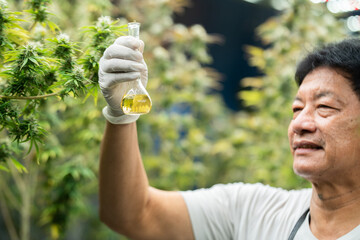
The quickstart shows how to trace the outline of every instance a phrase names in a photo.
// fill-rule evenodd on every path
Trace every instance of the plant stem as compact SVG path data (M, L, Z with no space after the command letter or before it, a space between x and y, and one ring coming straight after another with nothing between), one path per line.
M21 201L21 206L19 210L20 216L20 225L19 229L20 239L23 240L27 240L24 235L24 229L26 229L26 227L27 223L23 221L25 220L24 215L25 210L26 206L24 194L26 191L25 179L20 175L18 171L12 163L11 163L9 164L8 164L10 171L11 169L12 178L13 178L20 195Z
M34 96L8 96L0 95L0 99L8 99L25 100L32 100L41 99L49 97L56 96L60 94L60 92L57 92L49 94Z
M33 199L33 193L37 180L37 176L38 172L37 169L32 166L32 161L33 163L36 153L33 149L25 159L25 166L28 170L28 173L21 173L17 170L13 164L8 164L11 171L12 176L16 184L21 200L21 206L19 210L20 214L20 240L30 240L31 211L31 206Z
M19 240L14 223L9 212L8 206L6 206L6 201L5 197L3 193L0 188L0 207L4 220L5 224L9 234L11 240ZM4 186L1 182L1 188L4 188Z
M22 189L21 195L23 203L21 209L21 230L20 232L21 236L21 240L29 240L30 230L30 206L31 198L30 193L28 188L24 188L26 189ZM25 181L28 180L29 180L27 175L24 179ZM31 173L27 174L30 175L30 174Z
M25 160L25 166L28 170L28 173L23 175L23 187L20 192L22 200L22 206L20 211L21 215L21 229L20 233L21 235L21 240L29 240L30 238L31 213L31 207L33 200L33 193L35 190L37 181L38 171L33 165L34 160L36 156L36 153L33 148L30 153Z

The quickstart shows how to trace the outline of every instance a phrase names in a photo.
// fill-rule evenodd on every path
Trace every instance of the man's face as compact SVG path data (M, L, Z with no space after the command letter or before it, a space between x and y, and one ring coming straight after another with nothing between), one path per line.
M314 70L307 75L300 86L292 107L293 109L293 118L288 129L288 135L291 149L294 159L293 166L295 173L309 180L328 180L335 179L341 181L347 181L356 179L360 179L360 102L357 96L350 86L350 82L336 70L326 67L321 67Z

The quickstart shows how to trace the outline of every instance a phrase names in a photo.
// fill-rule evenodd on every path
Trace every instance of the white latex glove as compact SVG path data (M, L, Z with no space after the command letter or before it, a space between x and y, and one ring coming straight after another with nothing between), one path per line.
M142 55L144 47L143 41L130 36L121 36L114 43L106 49L99 63L99 85L103 95L108 104L108 106L103 109L103 114L108 121L114 124L124 124L136 121L139 117L139 115L125 115L121 108L121 100L126 93L128 82L140 78L144 87L146 87L148 76L147 66Z

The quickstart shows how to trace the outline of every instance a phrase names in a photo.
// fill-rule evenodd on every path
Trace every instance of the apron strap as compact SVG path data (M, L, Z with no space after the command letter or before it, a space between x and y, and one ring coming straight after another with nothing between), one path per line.
M306 218L307 215L310 209L308 208L302 215L298 220L295 225L291 232L290 236L289 236L288 240L293 240L300 227Z

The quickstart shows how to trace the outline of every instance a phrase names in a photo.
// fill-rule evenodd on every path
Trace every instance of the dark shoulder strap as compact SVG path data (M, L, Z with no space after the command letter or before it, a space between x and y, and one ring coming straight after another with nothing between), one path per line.
M309 207L302 215L298 220L295 225L291 232L290 236L289 236L288 240L293 240L300 227L306 218L307 215L309 211Z

